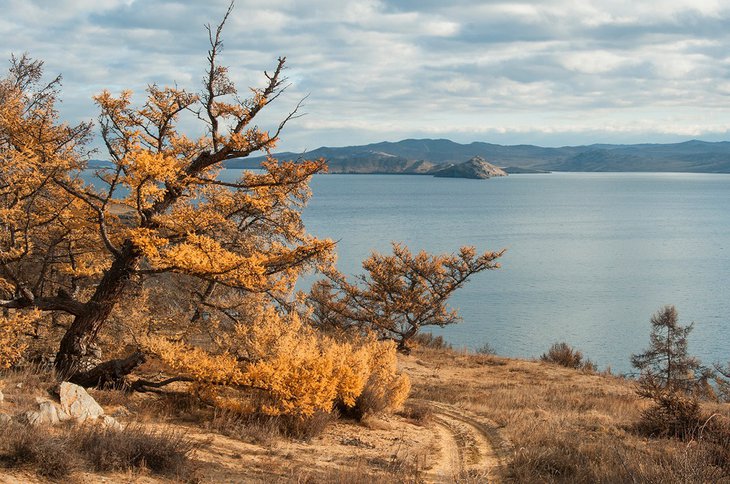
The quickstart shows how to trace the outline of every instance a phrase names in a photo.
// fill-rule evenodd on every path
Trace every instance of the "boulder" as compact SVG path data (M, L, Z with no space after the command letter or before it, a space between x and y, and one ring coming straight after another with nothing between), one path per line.
M88 419L96 419L104 415L104 411L100 405L87 393L85 389L77 385L68 382L64 382L60 384L59 396L62 410L75 419L82 422Z
M25 412L24 417L27 422L32 425L40 425L44 424L55 425L62 421L69 420L70 416L63 410L58 407L54 402L47 400L37 399L38 406L38 410L33 410Z

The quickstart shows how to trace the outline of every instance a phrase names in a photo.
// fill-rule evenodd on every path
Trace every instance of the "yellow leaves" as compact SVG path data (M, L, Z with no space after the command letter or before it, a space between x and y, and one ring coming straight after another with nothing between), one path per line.
M0 280L0 288L9 294L21 287L34 287L34 298L63 297L71 291L80 304L104 293L106 306L118 305L110 316L99 314L98 324L81 338L92 340L107 319L129 331L174 372L190 376L217 404L275 414L310 415L317 411L330 411L335 404L357 406L365 389L383 382L383 393L404 393L395 370L395 347L370 339L338 340L318 332L294 310L287 299L302 271L332 261L333 242L308 236L301 221L301 209L311 194L308 183L312 175L325 170L324 160L281 163L269 158L263 165L264 173L245 173L240 180L229 182L219 173L225 161L260 150L268 154L277 141L276 136L249 123L281 90L282 58L266 89L254 89L252 99L240 102L224 68L213 64L203 99L179 89L150 86L143 106L133 107L131 90L115 96L106 90L94 98L101 110L100 129L113 167L100 174L99 188L85 187L79 177L88 130L57 124L54 89L37 98L37 109L27 105L29 97L0 80L0 197L0 260L8 265L9 280ZM14 316L0 319L0 366L5 365L23 351L16 338L31 321ZM198 102L206 135L194 141L176 133L178 117ZM121 271L108 272L112 260ZM122 300L136 293L133 305ZM161 334L177 337L177 342L161 338ZM129 284L126 277L132 273L137 284ZM83 306L95 312L97 304Z
M224 103L225 102L214 101L211 106L211 110L214 116L226 118L231 117L241 118L245 116L246 112L242 106L238 104Z
M174 245L165 251L163 256L167 265L182 268L187 272L198 274L225 274L229 277L243 279L248 278L255 280L263 277L263 268L260 262L264 259L260 256L244 257L226 249L216 240L208 236L193 234L186 235L185 241Z
M145 228L128 229L127 236L132 243L153 263L161 258L160 251L169 241L165 238L158 235L157 231Z
M236 401L229 392L226 398L220 397L225 391L208 390L208 397L223 408L261 412L273 415L283 414L299 416L309 416L318 411L331 411L336 402L352 407L358 404L358 399L366 388L375 389L381 399L388 402L381 410L390 409L400 404L407 394L407 388L397 370L394 344L376 341L373 337L348 341L340 341L324 335L303 322L296 313L282 314L269 305L248 316L246 321L232 327L228 338L222 338L224 351L215 353L178 343L155 338L146 339L145 346L173 369L192 377L199 385L247 388L252 390L240 392ZM225 332L225 326L219 326L216 331Z
M224 142L229 149L235 152L250 152L264 149L269 150L275 148L276 143L276 139L270 138L268 132L262 131L256 128L252 128L242 132L233 132L228 137L224 138Z
M407 398L410 391L410 382L407 376L397 373L396 343L392 342L380 342L372 341L369 354L370 358L369 363L371 371L361 399L368 401L363 406L365 411L394 411L401 407Z
M181 89L166 87L161 89L156 85L152 85L147 88L148 95L146 105L138 113L158 125L162 125L176 119L179 112L198 101L199 97L195 94L189 93Z
M358 278L362 287L349 283L343 275L334 270L325 271L328 280L314 284L309 299L316 309L315 314L321 326L345 327L353 325L376 331L384 337L396 339L403 350L407 349L409 340L425 325L446 325L459 321L458 314L446 306L448 297L456 290L463 286L472 275L482 271L495 269L500 266L494 261L505 251L489 252L479 255L473 247L462 247L458 253L435 255L422 251L415 255L405 246L394 242L392 255L385 255L375 252L361 264L367 273Z
M336 340L318 333L310 327L301 325L296 316L292 315L287 318L275 317L260 319L257 324L239 328L239 334L248 340L254 348L252 354L257 356L253 363L249 364L245 373L254 387L267 389L273 399L262 407L263 412L273 414L291 414L308 416L319 410L330 411L336 401L348 406L354 406L358 397L362 392L370 376L377 369L372 366L381 362L372 356L373 351L395 352L394 348L381 348L382 344L374 341L350 343Z
M128 108L131 102L132 90L123 90L118 97L115 98L109 91L105 89L100 94L93 97L94 100L104 112L120 112Z
M99 275L110 266L111 262L107 259L98 257L98 255L94 253L84 253L74 257L74 264L66 264L60 267L60 272L78 278L90 277Z
M147 351L157 356L172 369L185 372L197 381L214 385L232 385L241 384L246 380L237 365L236 359L229 354L213 355L199 348L191 347L179 342L172 342L159 337L154 337L145 338L143 343Z
M26 254L26 247L18 243L21 241L16 241L17 245L13 246L11 245L6 246L5 242L0 252L0 263L6 263L19 260L22 256ZM27 248L32 250L32 245L29 244Z
M0 369L10 368L22 355L27 345L21 337L24 333L29 331L35 321L41 316L40 311L35 311L23 312L13 311L9 316L0 316Z
M175 241L159 236L156 230L142 228L128 230L128 236L133 243L145 256L152 269L162 271L166 270L205 277L211 277L229 284L253 289L265 286L268 281L263 263L267 259L258 253L248 256L240 255L223 247L220 242L211 237L197 234L188 234Z
M129 153L122 161L128 177L125 181L131 186L137 186L142 183L147 181L158 182L172 181L179 173L182 167L181 161L174 157L169 156L164 153L156 153L146 150L140 150Z
M13 292L15 289L15 285L10 281L5 278L1 277L0 278L0 291L5 292Z

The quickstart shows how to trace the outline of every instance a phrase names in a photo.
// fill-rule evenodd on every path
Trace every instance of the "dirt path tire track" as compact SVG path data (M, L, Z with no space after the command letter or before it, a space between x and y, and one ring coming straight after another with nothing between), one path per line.
M434 430L440 449L436 463L427 475L427 482L439 483L468 482L501 482L500 475L507 458L508 443L503 440L495 423L474 415L451 405L429 401L420 402L427 405L433 410Z

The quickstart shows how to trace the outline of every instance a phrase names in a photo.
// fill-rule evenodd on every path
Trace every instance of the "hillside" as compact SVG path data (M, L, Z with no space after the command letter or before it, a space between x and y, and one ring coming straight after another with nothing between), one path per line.
M96 483L233 482L260 483L367 483L390 482L425 483L544 482L727 482L727 474L709 461L700 441L691 446L673 439L643 437L635 427L648 403L635 394L635 382L610 375L575 370L542 362L512 359L445 349L419 348L409 356L400 356L399 368L410 376L413 385L409 401L401 412L387 416L370 416L360 421L344 418L323 423L306 437L293 438L281 435L268 421L247 421L225 414L216 414L190 394L170 392L127 395L118 391L90 391L108 413L130 429L140 429L152 436L183 436L195 445L188 464L181 462L161 475L159 469L99 471L72 459L59 460L58 454L39 468L10 459L14 450L0 445L0 482L47 483L35 473L52 471L54 466L71 466L66 482ZM49 375L22 371L0 373L0 414L15 414L48 398ZM54 428L34 427L32 438L58 453L78 431L84 436L84 428L62 426ZM727 405L705 403L705 410L720 420L728 415ZM95 459L114 457L104 453L104 439L99 439L90 455ZM7 442L17 438L17 427L10 434L0 418L0 427ZM100 467L121 464L113 460L97 462Z
M694 140L681 143L620 145L600 144L584 146L569 146L552 148L529 145L506 146L480 142L461 144L445 139L410 139L397 142L384 142L358 146L338 147L321 147L303 154L286 152L276 154L281 159L296 159L303 156L310 159L322 157L329 161L330 173L387 173L422 174L430 173L439 164L460 163L475 156L480 156L501 167L511 167L506 171L515 173L526 169L545 171L604 171L730 173L730 142L707 142ZM226 165L231 168L257 168L263 157L231 161Z

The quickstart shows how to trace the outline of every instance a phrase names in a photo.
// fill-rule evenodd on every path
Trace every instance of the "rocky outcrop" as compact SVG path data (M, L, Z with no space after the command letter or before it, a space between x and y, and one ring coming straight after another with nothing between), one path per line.
M506 172L500 168L489 163L481 157L477 156L463 163L449 166L433 173L435 177L465 178L474 179L486 179L497 176L507 176Z
M85 389L77 385L67 382L63 382L60 386L60 399L61 409L73 418L81 422L91 419L96 419L104 415L104 409L87 393Z
M80 386L67 382L62 382L59 389L60 404L50 400L40 397L36 399L37 409L27 411L17 417L33 425L54 425L67 420L73 420L79 423L90 422L100 424L104 426L118 429L122 426L113 417L105 415L102 407Z

